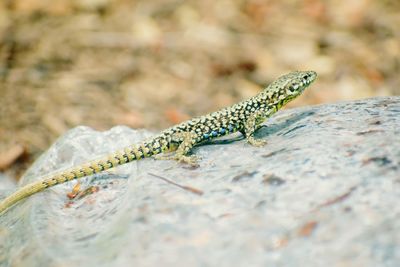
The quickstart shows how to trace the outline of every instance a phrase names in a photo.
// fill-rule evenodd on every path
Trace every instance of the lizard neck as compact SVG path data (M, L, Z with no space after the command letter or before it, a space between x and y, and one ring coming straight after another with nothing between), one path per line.
M268 110L274 110L275 113L277 111L289 102L295 98L295 96L289 96L284 94L280 91L276 91L268 90L270 88L268 87L258 95L256 97L257 101L261 104L261 103L265 103L267 107Z

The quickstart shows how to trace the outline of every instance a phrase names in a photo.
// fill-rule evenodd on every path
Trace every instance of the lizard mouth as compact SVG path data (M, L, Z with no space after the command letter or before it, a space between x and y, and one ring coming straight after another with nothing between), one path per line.
M317 76L317 73L314 71L305 71L303 76L301 78L300 88L299 88L298 92L294 97L298 96L299 95L316 80Z

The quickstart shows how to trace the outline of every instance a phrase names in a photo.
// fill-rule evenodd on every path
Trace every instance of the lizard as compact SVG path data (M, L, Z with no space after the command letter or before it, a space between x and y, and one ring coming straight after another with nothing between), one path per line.
M90 161L50 175L37 181L27 184L0 202L0 214L4 214L9 208L21 200L39 192L59 184L89 176L133 161L151 157L158 159L169 159L195 165L198 159L195 155L191 155L192 148L203 143L215 138L239 132L244 136L249 144L255 146L262 146L266 144L265 140L255 138L253 133L261 127L263 122L287 103L299 96L317 77L317 73L313 71L293 71L278 78L270 84L256 96L209 114L191 119L171 127L151 138L138 144L134 144L114 152L99 159Z

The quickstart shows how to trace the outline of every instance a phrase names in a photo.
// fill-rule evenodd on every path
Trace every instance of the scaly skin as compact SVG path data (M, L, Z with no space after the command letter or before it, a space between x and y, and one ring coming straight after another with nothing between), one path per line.
M317 75L314 71L297 71L281 76L260 93L254 97L207 115L192 119L167 129L151 139L140 144L133 145L109 155L101 159L82 164L38 181L25 185L0 203L0 214L22 199L53 186L84 177L89 176L132 161L154 156L164 159L173 159L195 165L196 157L187 155L193 147L205 141L239 131L245 136L249 144L257 146L265 145L265 141L254 138L253 134L265 120L287 103L298 96L316 79ZM171 155L161 153L176 151Z

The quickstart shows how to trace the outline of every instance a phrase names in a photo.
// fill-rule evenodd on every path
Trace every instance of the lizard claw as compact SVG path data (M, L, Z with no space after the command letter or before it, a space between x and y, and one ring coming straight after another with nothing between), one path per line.
M179 162L185 163L190 165L193 166L198 166L198 159L199 161L200 157L194 155L188 156L183 155L179 156L176 156L175 160L177 160Z
M202 159L201 158L197 156L193 155L188 156L182 155L173 155L160 154L153 156L156 160L176 160L176 161L188 164L192 166L198 166L198 160Z
M261 147L267 144L267 141L265 140L259 139L255 139L253 136L252 138L248 138L247 141L250 145L258 147Z

